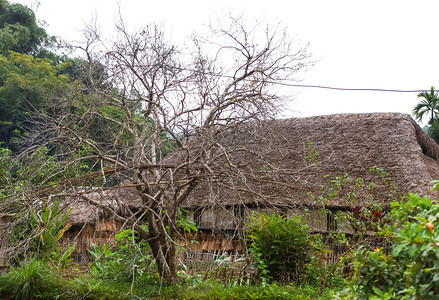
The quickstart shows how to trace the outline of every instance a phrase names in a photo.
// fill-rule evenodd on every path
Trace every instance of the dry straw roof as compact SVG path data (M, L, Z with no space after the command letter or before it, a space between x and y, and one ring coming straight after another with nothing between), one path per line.
M98 190L83 195L88 198L109 208L119 214L125 216L129 216L137 212L137 211L141 205L141 201L135 189L127 188L122 189ZM74 197L68 200L69 208L72 208L69 217L69 222L72 224L82 224L91 223L93 224L98 222L100 218L112 218L112 213L101 208L95 205L91 205L85 198L78 197Z
M432 188L431 181L439 178L439 146L429 138L409 115L398 113L369 113L367 114L344 114L266 121L258 123L241 124L230 130L214 135L218 145L208 151L211 156L218 154L219 159L207 162L214 174L210 173L200 178L202 182L194 189L182 206L189 208L243 204L250 205L317 205L317 196L327 192L330 180L347 172L352 179L363 178L367 186L372 181L377 185L372 192L366 188L359 189L356 198L347 201L345 195L325 202L326 206L341 207L370 204L372 193L374 201L388 205L392 199L388 197L389 189L393 190L394 196L411 192L425 194ZM132 187L95 194L99 201L107 202L116 209L124 209L140 206L141 200ZM85 220L103 213L101 209L90 209L88 204L80 202L72 213L78 219ZM391 182L386 184L380 181L380 176L369 171L374 166L385 169ZM167 164L183 161L187 152L175 152L165 159ZM190 154L194 157L202 153L206 138L191 141L198 147ZM200 160L200 167L206 161ZM227 151L227 156L220 154ZM187 174L179 176L183 179Z
M425 194L432 188L431 181L439 178L439 146L429 138L409 115L398 113L370 113L368 114L343 114L268 121L256 126L247 127L242 125L235 131L218 138L230 152L229 158L234 164L242 166L247 179L240 180L239 176L234 177L235 183L225 184L221 181L201 184L191 195L186 204L187 206L230 205L239 203L248 204L255 203L264 204L293 205L302 204L314 206L318 195L322 194L321 187L327 185L331 179L346 173L352 178L363 178L366 184L373 182L378 185L372 192L367 188L358 189L357 198L347 201L345 195L326 202L325 205L338 207L369 204L372 199L369 194L373 194L373 200L388 205L392 199L388 196L389 190L393 190L394 195L413 193ZM385 169L391 182L384 184L379 175L369 171L375 166ZM221 169L223 178L227 178L227 164L220 160L216 165L217 169ZM314 198L309 196L314 193Z

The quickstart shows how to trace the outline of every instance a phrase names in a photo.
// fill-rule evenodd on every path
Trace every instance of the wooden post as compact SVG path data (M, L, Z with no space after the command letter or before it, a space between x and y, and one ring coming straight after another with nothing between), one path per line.
M7 263L8 257L8 229L10 228L11 220L15 215L16 214L12 214L0 213L0 272L6 272L10 269Z

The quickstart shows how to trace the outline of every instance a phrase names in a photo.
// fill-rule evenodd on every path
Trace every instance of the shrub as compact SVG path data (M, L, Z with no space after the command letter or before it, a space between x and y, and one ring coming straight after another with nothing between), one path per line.
M300 276L306 265L310 262L311 252L311 244L308 232L308 226L298 217L289 218L285 216L280 216L275 213L270 217L263 214L256 214L252 219L252 223L248 224L249 228L247 237L250 243L249 251L251 252L256 260L256 266L260 270L262 277L279 282L287 282L292 281L299 282Z
M417 195L409 194L407 202L392 202L393 208L392 215L399 220L399 226L388 227L387 234L395 239L392 254L386 254L380 248L373 251L358 251L354 263L356 271L355 278L356 286L352 289L362 300L371 297L402 299L436 299L439 292L439 233L435 228L439 223L439 206L435 204L427 197L422 198Z
M72 273L68 276L64 276L52 265L46 261L33 258L28 260L20 262L19 266L11 268L10 272L5 274L0 274L0 299L45 299L103 299L132 299L128 295L131 287L130 283L110 280L106 281L94 278L90 276L74 276L72 279Z
M100 278L126 281L130 281L134 278L147 274L153 261L147 242L137 237L137 232L131 229L127 229L116 235L117 246L112 250L109 245L105 244L100 249L97 245L93 245L93 250L88 250L95 260L91 265L91 273Z
M52 299L63 293L67 286L66 282L60 274L51 266L48 263L32 258L31 259L21 262L17 268L12 267L9 273L0 275L0 297L9 297L6 299Z
M21 261L25 261L27 257L31 256L41 260L50 261L58 267L65 268L73 267L73 259L71 255L76 246L75 242L69 245L60 243L65 232L71 227L67 222L71 209L67 209L60 204L61 203L56 201L52 203L44 203L44 209L38 210L30 209L24 214L18 214L15 218L18 222L9 233L10 239L10 244L20 245L15 247L18 251L9 254L10 260Z

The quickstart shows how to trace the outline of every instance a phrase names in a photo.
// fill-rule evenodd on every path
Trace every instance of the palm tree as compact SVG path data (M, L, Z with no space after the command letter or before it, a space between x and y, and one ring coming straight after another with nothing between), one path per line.
M439 98L438 93L432 85L430 92L425 91L418 94L417 97L419 98L423 98L415 107L412 111L412 113L419 122L426 113L431 113L430 119L428 123L431 125L436 118L437 120L437 114L439 111Z

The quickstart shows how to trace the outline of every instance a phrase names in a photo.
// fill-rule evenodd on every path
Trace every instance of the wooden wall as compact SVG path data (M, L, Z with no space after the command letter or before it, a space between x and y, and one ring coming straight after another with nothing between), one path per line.
M194 253L218 252L237 253L241 252L246 248L245 241L239 238L247 228L246 224L250 223L252 215L258 212L271 215L276 211L290 216L297 215L303 215L305 220L309 224L310 232L327 232L334 229L346 233L352 233L352 228L347 224L339 221L335 224L333 220L324 211L317 209L291 209L260 208L256 209L244 208L236 209L238 208L231 208L203 209L198 211L192 210L189 211L189 218L197 224L200 232L192 233L185 233L181 236L180 245L185 248ZM123 225L112 219L106 219L102 218L95 224L91 224L75 225L65 233L63 243L66 247L75 241L77 245L73 255L75 262L83 265L89 263L92 258L88 251L93 243L101 247L105 243L112 246L116 244L115 236Z
M195 252L208 252L217 251L234 253L237 252L241 252L245 247L245 242L237 236L228 236L223 233L199 232L193 233L184 233L180 241L180 246L185 247L188 251Z
M8 248L8 230L9 230L11 226L11 222L12 218L16 215L12 214L0 214L0 272L7 272L9 269L7 262L9 258L8 253L9 249Z
M116 241L115 236L119 231L123 224L112 219L106 219L102 218L95 224L90 223L72 226L68 231L66 231L62 240L62 244L67 247L73 243L76 243L75 251L71 254L75 262L81 265L87 265L92 259L91 253L90 255L87 249L92 249L92 244L98 245L100 248L104 244L108 244L112 246L116 245Z
M329 212L318 209L290 208L250 208L242 207L238 208L231 208L204 208L197 211L192 210L189 215L191 220L195 222L198 228L202 230L217 231L229 231L233 230L242 231L248 229L247 224L251 223L252 217L256 212L265 214L269 216L276 212L280 214L284 214L290 217L296 215L303 216L304 220L308 223L311 232L327 232L336 230L345 233L353 233L353 229L341 215L348 213L341 211L333 211Z

